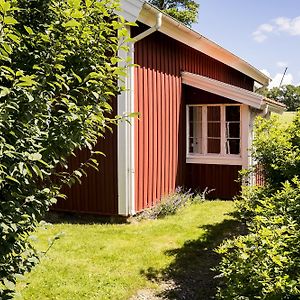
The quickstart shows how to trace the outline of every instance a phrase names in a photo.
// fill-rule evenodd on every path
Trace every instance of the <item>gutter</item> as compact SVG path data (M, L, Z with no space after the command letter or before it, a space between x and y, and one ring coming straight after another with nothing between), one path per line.
M149 19L147 15L157 15L158 12L162 13L163 21L163 25L159 31L169 36L174 39L178 40L196 49L217 60L222 62L254 79L256 81L264 86L269 84L271 79L253 66L241 58L212 41L206 37L202 35L196 31L186 26L177 20L163 12L162 12L154 6L146 2L143 4L143 8L137 20L149 26L153 26L153 21ZM189 37L189 41L182 41L182 38L186 33ZM198 44L198 47L196 48L190 45L191 42ZM245 73L241 68L249 70ZM175 34L174 29L180 31ZM170 34L170 31L176 35L176 36ZM197 43L201 40L200 44Z

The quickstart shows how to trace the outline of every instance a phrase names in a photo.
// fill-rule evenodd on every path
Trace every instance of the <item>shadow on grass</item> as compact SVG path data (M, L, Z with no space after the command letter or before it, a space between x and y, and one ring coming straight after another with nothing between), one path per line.
M167 288L162 292L158 296L164 299L175 299L202 300L215 299L216 287L218 283L218 279L214 278L217 274L211 270L219 264L220 256L213 251L217 246L221 244L224 239L231 238L245 233L245 227L239 222L235 220L226 220L221 223L210 225L202 226L206 233L196 240L189 240L180 248L166 251L165 255L174 256L174 261L165 269L155 269L151 268L141 272L148 279L166 283Z
M47 222L54 224L82 224L86 225L103 224L129 224L127 220L127 218L120 216L104 216L89 214L85 214L66 212L59 212L49 211L45 216L44 220Z

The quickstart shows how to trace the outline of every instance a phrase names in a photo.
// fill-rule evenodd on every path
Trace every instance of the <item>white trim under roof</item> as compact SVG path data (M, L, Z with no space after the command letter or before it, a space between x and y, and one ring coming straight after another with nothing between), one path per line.
M183 43L215 59L237 70L253 79L263 85L268 85L271 79L260 71L242 59L195 31L162 12L163 14L162 26L160 27L159 31L174 39ZM155 7L145 2L139 16L138 16L137 20L151 27L155 26L157 13L161 11ZM121 0L125 2L130 0Z
M258 94L235 86L213 79L203 76L187 72L182 72L182 83L217 95L230 99L257 109L261 110L265 109L266 105L269 106L270 111L281 113L284 111L285 107L283 104L267 99L263 96Z

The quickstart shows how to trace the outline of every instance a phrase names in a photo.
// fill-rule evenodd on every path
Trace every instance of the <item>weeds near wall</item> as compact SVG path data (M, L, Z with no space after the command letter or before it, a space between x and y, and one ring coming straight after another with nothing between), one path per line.
M145 219L155 219L162 218L169 215L173 215L182 208L193 203L200 202L205 200L207 195L212 191L207 188L202 192L195 194L190 191L192 190L185 190L181 187L178 187L175 192L165 197L155 206L151 208L145 210L138 214L137 217L138 220Z

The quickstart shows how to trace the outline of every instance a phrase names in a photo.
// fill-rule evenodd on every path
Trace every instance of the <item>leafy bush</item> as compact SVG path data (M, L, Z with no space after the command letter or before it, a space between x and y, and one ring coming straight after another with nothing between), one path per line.
M115 120L108 117L111 112L110 99L118 93L119 89L116 84L119 76L124 74L124 70L116 65L119 60L117 54L119 49L118 40L127 39L124 21L113 14L118 7L113 1L71 0L60 1L50 0L0 0L1 39L0 50L0 207L0 299L12 299L16 280L33 267L38 261L38 255L31 245L29 236L50 206L57 198L62 196L59 191L63 183L71 184L85 173L84 168L88 166L98 167L93 146ZM67 169L67 159L77 149L87 148L91 149L91 158L82 164L79 170L71 171Z
M266 173L266 185L262 187L243 187L243 191L237 202L237 206L240 219L247 222L249 234L235 239L226 241L217 250L223 257L218 269L223 280L223 285L219 287L218 299L300 299L300 260L299 256L300 248L300 182L297 176L300 170L299 161L300 157L299 153L300 141L298 137L300 130L298 113L295 122L287 129L282 129L276 119L266 120L259 119L257 124L254 155L257 161L262 164Z

